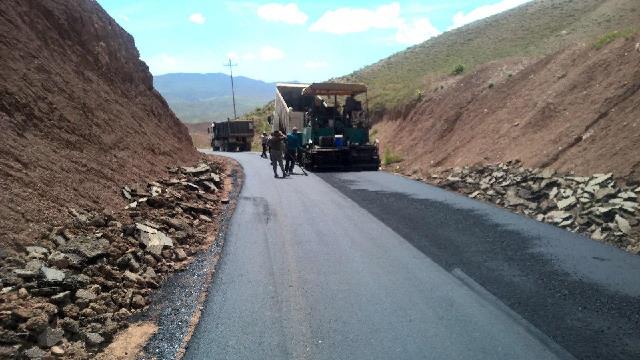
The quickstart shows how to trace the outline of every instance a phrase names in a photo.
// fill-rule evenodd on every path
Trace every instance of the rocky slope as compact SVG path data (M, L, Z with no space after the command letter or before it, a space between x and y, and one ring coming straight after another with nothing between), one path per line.
M411 111L401 114L388 114L375 128L384 148L389 152L399 154L404 160L400 167L424 170L521 160L526 167L535 168L551 167L557 170L588 176L595 173L613 173L615 177L631 181L640 180L640 114L640 36L618 39L597 50L592 43L581 44L535 61L523 59L513 59L485 64L476 71L462 76L445 76L434 82Z
M197 156L186 129L173 114L162 97L153 88L152 77L146 65L141 61L133 40L95 1L87 0L72 1L51 0L47 1L0 1L0 155L0 253L18 245L34 243L43 232L44 226L59 223L68 215L68 208L121 208L126 204L116 193L120 185L158 176L166 165L196 161Z
M72 211L67 223L53 229L46 239L40 240L36 246L27 246L24 251L5 258L0 264L0 358L48 358L52 355L69 359L89 359L110 343L117 332L127 327L130 315L140 312L148 305L152 290L161 286L172 272L185 269L197 251L208 247L212 241L212 235L218 228L220 211L229 201L228 194L230 187L228 168L224 160L210 159L208 163L201 163L194 167L173 168L161 179L146 183L131 184L120 189L116 196L121 196L128 205L116 214L105 211ZM111 359L110 353L103 358ZM122 223L114 219L123 218Z

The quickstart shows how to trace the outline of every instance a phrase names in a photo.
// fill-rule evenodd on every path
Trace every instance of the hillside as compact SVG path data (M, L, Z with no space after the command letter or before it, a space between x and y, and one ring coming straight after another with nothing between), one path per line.
M70 208L119 209L126 205L118 193L120 186L157 176L165 171L166 166L195 161L198 157L186 129L173 114L164 99L153 88L152 77L145 63L141 61L133 39L95 1L81 0L70 2L63 0L0 2L0 148L0 256L6 249L5 245L33 244L49 227L67 219Z
M173 73L154 77L154 86L162 94L178 117L185 123L192 123L216 121L221 121L233 116L233 105L231 93L230 76L220 73L201 74L191 73ZM234 78L236 94L236 106L238 115L254 110L273 98L275 84L252 79L246 77L238 76Z
M423 99L401 118L388 116L374 127L386 151L398 154L405 160L401 166L418 169L446 168L481 163L495 163L519 159L528 167L549 167L582 175L613 172L616 177L623 177L630 181L640 181L640 108L640 35L617 37L610 33L594 43L576 45L538 60L514 59L492 62L478 67L476 71L463 76L445 76L438 80L436 88L425 93Z
M341 78L345 81L364 82L370 87L370 108L377 111L375 116L380 117L383 110L396 110L414 101L420 92L434 88L433 79L451 73L458 64L464 65L465 71L473 70L476 66L492 61L514 57L538 58L579 42L590 42L609 31L640 27L640 11L637 0L536 0L522 6L445 33Z

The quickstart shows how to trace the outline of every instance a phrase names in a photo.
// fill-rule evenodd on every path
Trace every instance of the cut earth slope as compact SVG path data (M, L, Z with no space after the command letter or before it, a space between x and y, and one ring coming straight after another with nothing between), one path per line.
M122 208L126 204L118 194L119 186L160 176L168 166L197 161L198 155L185 129L153 86L152 76L145 63L141 61L133 39L94 1L85 0L69 2L61 0L41 1L0 2L0 50L2 54L0 70L0 220L0 245L3 250L35 242L42 233L44 226L58 224L69 217L69 208L100 209Z
M581 44L534 61L523 59L512 59L485 64L467 75L442 77L434 88L428 90L421 101L403 116L388 114L373 128L383 147L399 154L404 160L400 167L424 171L478 164L490 164L520 159L526 167L535 168L551 167L557 170L583 175L613 172L615 177L635 181L640 180L640 68L639 36L629 39L619 39L601 49L595 49L592 44Z

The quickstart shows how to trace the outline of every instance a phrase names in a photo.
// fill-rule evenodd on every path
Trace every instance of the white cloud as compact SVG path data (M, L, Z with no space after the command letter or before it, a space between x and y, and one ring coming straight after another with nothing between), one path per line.
M277 48L270 46L265 46L260 49L259 56L259 58L264 61L269 61L278 60L284 58L285 55L283 51Z
M414 20L409 24L403 22L398 28L396 35L396 41L403 44L415 45L440 34L440 31L432 25L430 21L426 18L419 18Z
M453 17L451 29L457 28L478 20L491 16L529 2L531 0L503 0L497 3L481 6L473 10L466 14L462 12L456 13Z
M308 69L319 69L328 67L330 65L325 61L308 61L304 63L304 67Z
M396 30L395 40L400 43L413 45L419 43L439 34L441 34L426 17L414 18L409 20L401 16L401 9L398 1L393 3L382 5L374 9L358 8L340 8L326 12L321 16L319 20L312 24L309 30L316 32L324 32L336 34L342 34L364 32L374 29L392 29Z
M206 20L203 14L199 13L194 13L190 15L188 19L193 23L201 25L205 23L206 21Z
M380 6L374 10L362 8L340 8L325 12L316 22L312 24L309 30L316 32L326 32L336 34L341 34L363 32L373 29L384 29L395 28L399 26L402 20L400 17L400 4L396 2L389 4Z
M270 3L257 7L257 15L262 19L273 22L283 22L289 24L303 25L307 20L308 16L298 8L298 5L294 3L284 4L274 3Z

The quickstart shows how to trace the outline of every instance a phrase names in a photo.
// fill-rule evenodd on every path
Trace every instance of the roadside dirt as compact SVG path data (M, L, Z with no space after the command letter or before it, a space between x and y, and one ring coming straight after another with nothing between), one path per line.
M148 340L158 329L154 323L148 322L143 322L134 324L116 336L114 340L104 351L104 352L95 357L98 360L135 360L144 345Z
M640 180L640 68L639 37L629 40L620 39L597 51L591 44L580 44L538 60L516 59L486 64L474 72L466 75L428 81L423 98L412 110L403 115L388 115L374 127L383 149L389 149L405 160L397 165L408 170L427 171L478 164L487 164L518 160L531 169L549 167L562 171L584 175L613 172L615 177L635 181Z
M185 126L180 123L161 96L153 89L152 78L145 63L141 61L133 39L95 1L85 0L73 1L52 0L40 1L0 2L0 134L0 253L0 257L25 245L36 243L47 232L47 226L60 225L68 215L69 208L84 209L121 209L126 205L118 191L121 185L160 177L167 166L195 163L198 157Z

